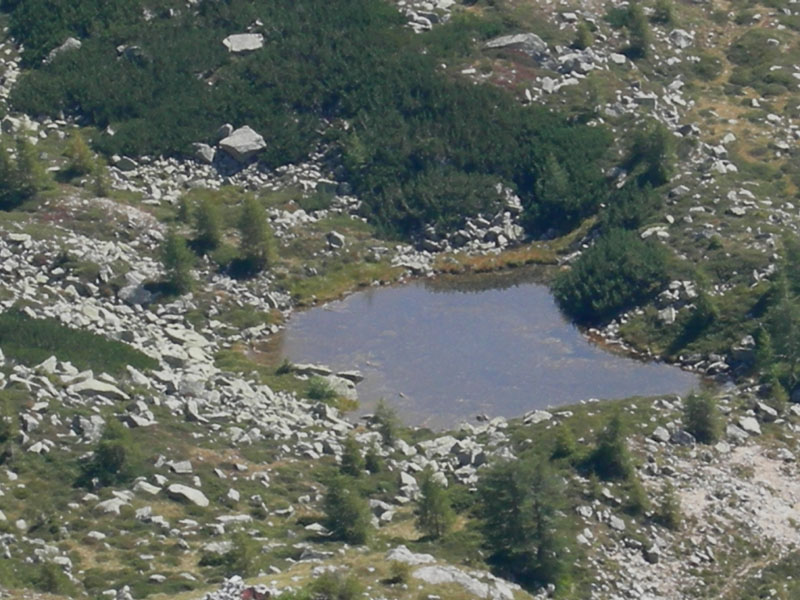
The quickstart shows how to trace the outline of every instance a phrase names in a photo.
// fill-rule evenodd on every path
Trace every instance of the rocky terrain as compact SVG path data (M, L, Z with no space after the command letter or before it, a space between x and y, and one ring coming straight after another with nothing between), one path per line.
M454 540L431 542L412 524L421 473L428 469L468 507L484 471L569 428L586 450L615 409L625 416L636 473L647 495L655 500L674 490L681 524L671 529L656 520L656 504L632 515L627 486L574 471L569 478L576 560L591 598L698 598L791 597L795 590L779 569L796 554L800 409L768 403L768 387L741 372L754 360L756 340L737 324L706 345L669 359L713 378L724 434L713 444L700 444L683 424L684 399L676 397L599 402L454 425L450 432L405 429L392 440L379 419L348 420L343 399L356 400L361 374L314 365L282 365L262 349L294 311L363 287L460 270L483 270L533 262L564 269L593 243L590 229L532 240L521 226L522 203L512 190L498 183L501 209L466 220L455 232L439 232L433 223L409 243L384 239L361 217L361 202L338 176L324 146L300 162L271 169L255 159L269 133L221 123L216 145L197 143L193 157L111 156L105 169L112 191L105 198L93 193L90 181L61 182L31 206L0 213L0 304L3 313L49 322L54 336L66 326L134 349L150 367L75 366L66 347L37 362L1 358L0 397L11 440L0 465L0 598L26 598L35 593L124 600L160 595L215 600L288 596L331 571L356 576L368 598L545 598L556 588L527 589L491 570L470 515L459 515ZM600 4L508 2L502 8L515 14L515 31L481 42L462 63L441 65L448 74L509 89L521 103L593 111L588 123L606 124L622 135L628 123L649 117L665 125L678 141L677 168L665 191L665 211L639 232L666 245L686 264L705 263L709 280L675 279L650 304L632 309L586 334L626 353L661 357L676 322L696 309L700 288L723 306L736 306L769 282L778 269L780 236L799 231L793 149L800 135L796 61L795 5L741 7L733 3L675 3L672 22L653 24L649 63L629 59L625 29L611 27ZM211 194L230 209L247 192L263 198L281 260L251 279L234 278L201 259L192 271L197 285L188 295L168 296L153 285L165 277L158 251L184 200ZM338 469L351 435L364 455L374 452L385 464L381 475L369 475L373 539L356 546L333 540L324 524L325 475ZM765 43L781 51L764 70L786 74L784 91L763 95L748 86L739 96L724 88L733 64L723 50L753 27L775 34ZM82 124L73 118L49 119L11 112L0 123L4 137L29 137L53 175L65 168L65 142ZM141 457L139 470L129 481L76 483L107 431L121 423ZM440 2L396 2L411 29L424 37L465 12L481 14L487 5ZM7 99L21 72L16 42L7 38L0 47L0 99ZM232 54L260 47L259 33L240 33L221 40ZM593 28L593 43L580 51L571 43L581 22ZM718 61L713 76L697 77L697 65ZM337 400L312 398L320 380ZM629 174L617 167L609 176L621 187ZM237 550L252 545L254 555L237 564ZM309 200L319 193L329 199L322 208ZM80 48L68 40L59 53Z

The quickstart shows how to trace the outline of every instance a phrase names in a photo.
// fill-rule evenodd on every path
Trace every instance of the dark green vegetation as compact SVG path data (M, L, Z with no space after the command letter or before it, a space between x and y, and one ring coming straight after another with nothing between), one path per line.
M177 234L175 230L171 229L167 233L161 248L162 261L166 274L168 287L175 293L182 294L190 291L194 283L191 271L194 262L194 258L185 240Z
M589 322L600 321L613 317L621 311L648 300L661 289L668 279L667 266L668 252L663 246L652 240L642 240L637 232L615 229L610 231L580 256L569 271L562 273L556 280L553 287L555 296L564 310L576 319Z
M420 497L417 512L417 527L432 538L439 538L446 534L452 527L455 518L446 489L435 479L432 471L428 468L421 473L420 480Z
M336 476L328 484L328 489L324 499L324 508L326 515L326 526L337 539L354 544L362 544L366 542L372 529L370 521L371 516L367 502L351 479L343 476Z
M708 393L691 394L686 398L684 406L684 428L700 442L707 444L715 443L720 438L720 422L715 401L712 395Z
M195 263L195 255L208 257L220 270L239 278L251 277L272 265L277 257L277 246L262 201L251 194L246 194L240 200L235 192L220 194L232 204L236 202L240 206L224 205L219 197L199 192L197 199L188 194L181 199L177 217L180 224L192 226L193 234L189 240L179 235L176 226L169 230L161 247L161 261L166 273L164 292L182 294L191 290L195 284L191 271ZM238 249L226 241L229 235L238 236ZM229 230L235 228L235 233Z
M563 514L563 483L542 458L524 461L499 464L482 478L479 493L481 499L485 541L492 554L492 559L504 570L529 584L555 583L562 587L569 584L573 561L572 552L569 547L569 525Z
M70 362L79 369L91 369L112 374L124 374L127 364L139 369L157 368L158 362L126 344L108 339L86 331L71 329L52 319L32 319L17 309L0 314L0 347L6 357L31 366L38 364L53 355L62 360Z
M119 485L128 483L138 476L145 476L149 473L146 467L145 454L139 445L135 443L133 433L118 421L112 420L108 424L90 459L81 464L80 475L76 482L77 485L91 489L113 485Z
M358 0L333 3L310 0L201 2L194 12L178 6L171 17L162 1L149 22L141 17L145 0L128 0L109 7L94 0L81 0L66 6L54 0L6 1L12 32L25 46L24 60L35 69L24 77L14 96L13 106L33 114L65 112L82 116L102 130L110 124L117 133L97 136L95 145L109 153L187 153L192 142L212 141L220 123L248 124L270 140L262 158L270 167L298 160L323 141L331 143L330 157L366 204L368 215L388 232L409 234L432 222L447 230L459 226L464 216L495 210L499 202L493 186L499 181L514 186L523 199L532 232L567 231L609 197L600 169L611 138L603 128L568 123L563 117L538 107L523 108L504 91L451 78L438 71L437 64L466 50L459 40L499 33L496 24L479 24L476 19L456 19L428 39L403 29L400 15L389 5ZM245 55L229 55L221 42L228 34L244 31L258 19L267 24L265 48ZM69 35L83 37L83 48L57 56L49 65L40 60Z
M0 210L8 210L18 206L35 195L51 186L52 181L39 158L34 147L27 138L21 137L17 139L13 159L10 155L10 150L4 145L0 145Z

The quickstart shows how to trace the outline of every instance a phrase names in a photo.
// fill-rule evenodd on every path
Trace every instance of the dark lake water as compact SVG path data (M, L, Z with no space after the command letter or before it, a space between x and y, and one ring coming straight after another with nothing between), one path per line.
M700 385L698 377L665 364L646 363L610 353L591 343L561 315L547 287L516 275L447 279L363 291L325 306L293 315L278 342L280 352L292 362L323 363L335 369L360 369L367 379L357 386L362 409L367 412L383 397L408 424L446 428L482 413L514 417L536 408L570 404L590 397L603 399L685 392Z

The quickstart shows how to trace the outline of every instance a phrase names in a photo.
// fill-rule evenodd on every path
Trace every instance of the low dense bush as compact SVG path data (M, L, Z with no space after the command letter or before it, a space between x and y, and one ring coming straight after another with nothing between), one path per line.
M24 137L20 137L17 141L13 159L5 145L0 145L0 210L7 210L15 208L38 193L51 186L52 181L43 164L40 160L34 146Z
M394 7L365 0L349 0L333 3L316 0L231 0L224 2L201 0L192 11L176 1L173 11L155 9L145 21L143 0L126 0L111 6L97 0L76 0L67 4L54 0L5 0L12 33L25 46L24 61L33 68L14 89L13 106L31 114L77 114L104 132L110 124L114 132L97 135L94 143L107 154L179 154L189 152L191 142L212 142L221 123L249 125L266 136L269 145L260 158L270 167L300 160L324 141L339 174L364 201L365 214L389 233L408 235L430 221L445 230L460 227L465 216L498 209L495 186L499 181L515 188L525 207L528 225L535 231L564 230L595 210L606 195L599 163L612 141L605 128L568 123L563 117L536 106L522 107L506 91L443 75L439 66L445 59L474 51L476 41L502 33L504 24L473 15L460 15L427 36L413 36ZM257 20L267 24L263 49L240 55L229 54L221 42L228 34L244 31ZM62 53L44 65L41 59L71 34L83 40L82 49ZM554 162L567 182L557 197L547 190Z
M118 421L114 420L108 422L101 438L95 448L92 457L81 465L81 471L76 484L83 487L91 488L122 484L132 481L136 476L146 475L144 454L128 429Z
M597 441L594 449L587 459L586 464L593 472L603 479L610 480L626 480L632 476L633 470L629 451L622 421L619 415L615 415L598 435Z
M90 332L71 329L52 319L32 319L20 311L11 310L0 315L0 348L8 358L30 365L38 364L53 355L63 361L69 361L79 369L90 369L107 372L111 374L124 373L128 364L138 369L157 368L158 362L126 344L108 339Z
M774 62L780 53L779 47L768 42L775 34L765 29L757 28L752 28L732 42L727 52L728 59L736 65L747 67L760 67Z
M331 402L337 398L337 393L326 380L321 377L315 376L309 382L307 394L309 399L325 402Z
M613 317L620 312L647 300L657 293L668 279L667 264L667 250L655 240L642 240L637 232L615 229L607 233L581 255L570 270L561 272L552 285L554 294L561 308L569 315L577 320L585 322L599 322Z

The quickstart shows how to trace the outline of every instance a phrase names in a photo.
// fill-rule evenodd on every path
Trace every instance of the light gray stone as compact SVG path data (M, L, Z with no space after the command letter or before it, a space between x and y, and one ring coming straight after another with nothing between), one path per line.
M209 506L209 501L205 495L200 491L185 485L179 484L172 484L167 487L167 493L170 498L180 501L187 501L200 507L205 507Z
M219 142L219 147L227 153L238 162L245 162L254 156L259 152L266 148L266 143L263 137L248 126L244 126L234 131Z
M399 562L413 566L432 563L435 562L435 558L429 554L411 552L405 545L401 545L390 550L386 555L386 560Z
M738 419L737 423L741 429L751 435L761 435L761 430L760 426L758 422L754 417L743 416Z

